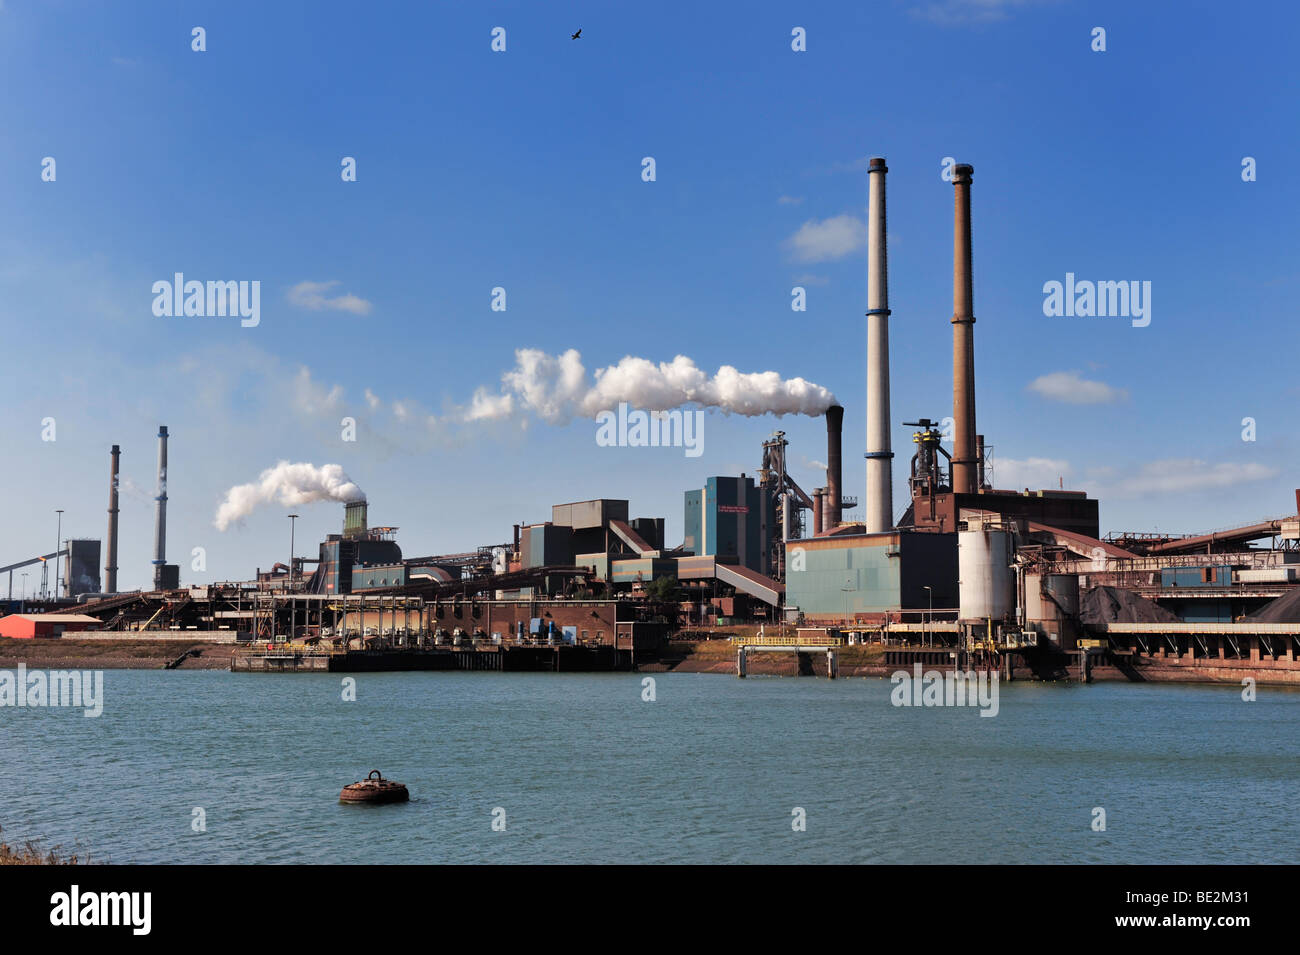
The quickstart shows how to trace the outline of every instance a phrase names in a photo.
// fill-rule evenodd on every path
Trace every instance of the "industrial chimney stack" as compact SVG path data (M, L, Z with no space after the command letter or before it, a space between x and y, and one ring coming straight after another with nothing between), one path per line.
M841 523L842 515L842 429L844 409L841 405L832 405L825 413L827 429L827 486L823 504L822 527L826 530L834 529Z
M882 533L892 529L892 454L890 437L889 320L887 265L886 176L888 170L884 157L873 157L869 164L868 241L867 380L867 431L865 529L867 533Z
M160 426L158 437L158 478L156 502L156 514L153 585L155 590L162 590L164 581L167 486L167 452L168 430L166 426Z
M110 487L108 515L106 570L106 593L117 593L117 567L119 496L119 469L120 447L114 444L111 449L111 464Z
M958 164L954 169L953 181L955 190L954 233L954 313L951 320L953 327L953 404L954 434L952 468L954 492L970 494L977 492L979 463L976 459L975 442L976 425L973 346L973 292L970 189L974 168L967 164Z

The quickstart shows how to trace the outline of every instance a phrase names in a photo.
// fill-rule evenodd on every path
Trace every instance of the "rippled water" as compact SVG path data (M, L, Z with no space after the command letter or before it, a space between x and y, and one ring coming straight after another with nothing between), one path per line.
M0 709L0 823L9 842L30 837L85 849L110 862L1026 862L1297 862L1300 841L1294 805L1300 792L1300 692L1261 687L1257 702L1242 703L1238 687L1004 684L997 718L979 718L977 709L895 708L889 704L890 683L879 679L749 678L696 674L657 674L657 701L642 702L642 675L427 673L357 675L357 703L341 702L339 675L268 676L217 672L105 671L105 714L92 720L73 710ZM378 807L340 806L337 791L374 767L411 787L410 804ZM1093 806L1106 809L1106 832L1091 830ZM191 831L193 807L205 809L207 832ZM792 831L792 808L806 809L807 831ZM505 809L506 831L491 830L495 807Z

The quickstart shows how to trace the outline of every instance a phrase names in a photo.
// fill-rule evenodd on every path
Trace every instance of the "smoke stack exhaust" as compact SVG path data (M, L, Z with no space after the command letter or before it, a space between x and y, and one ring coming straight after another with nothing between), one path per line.
M158 471L156 505L155 542L153 565L153 585L155 590L163 589L165 554L167 486L167 453L168 431L167 426L160 426L158 437Z
M832 529L841 523L842 513L842 428L844 409L841 405L832 405L826 410L827 440L827 485L823 505L823 529Z
M865 529L867 533L881 533L892 529L892 454L890 436L890 401L888 328L890 311L888 303L886 191L885 178L888 170L884 157L873 157L869 164L867 357L867 427Z
M120 447L114 444L111 449L111 463L107 537L106 576L105 593L117 593L117 561L119 498L119 469Z
M815 488L813 492L813 536L821 535L823 528L823 514L825 495L825 488Z
M953 388L954 448L952 460L953 488L954 493L975 493L977 489L979 464L975 452L976 423L973 342L973 288L970 191L974 168L967 164L958 164L954 169L953 180L955 191L954 226L954 313L951 320L953 327Z

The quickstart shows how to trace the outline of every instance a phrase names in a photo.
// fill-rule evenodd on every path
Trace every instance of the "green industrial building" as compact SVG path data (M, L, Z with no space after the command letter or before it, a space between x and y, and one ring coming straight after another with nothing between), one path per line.
M809 622L876 623L885 615L908 611L956 608L958 601L958 576L957 535L897 530L878 534L842 534L790 541L786 546L786 610L798 610Z

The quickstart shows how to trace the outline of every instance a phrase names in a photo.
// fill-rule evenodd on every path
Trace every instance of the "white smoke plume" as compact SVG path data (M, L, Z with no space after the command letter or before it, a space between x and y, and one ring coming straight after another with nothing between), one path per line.
M239 522L260 505L277 502L286 507L294 507L322 500L336 501L346 503L364 500L365 494L344 472L340 465L328 464L318 467L309 463L293 463L282 461L263 471L256 482L236 486L229 489L215 516L214 527L223 532L233 523Z
M627 355L616 364L599 370L589 379L578 350L570 349L557 356L534 349L517 349L515 367L502 376L502 390L495 395L484 388L478 389L464 415L465 422L500 420L530 413L550 424L563 424L574 418L594 418L600 411L615 410L620 402L648 411L667 410L690 404L748 416L799 414L818 416L837 401L829 390L799 377L784 380L777 372L743 373L726 364L710 377L689 358L680 354L670 362L655 362Z

